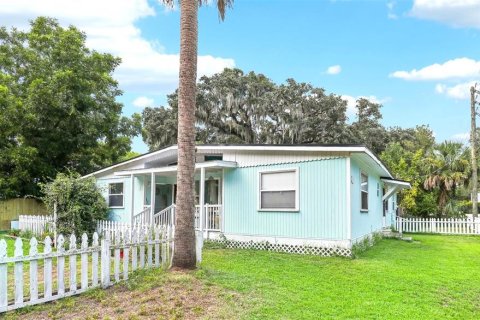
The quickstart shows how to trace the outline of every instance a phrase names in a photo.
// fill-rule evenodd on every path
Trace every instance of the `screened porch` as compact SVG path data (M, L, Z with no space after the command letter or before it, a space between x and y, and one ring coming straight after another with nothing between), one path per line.
M177 188L176 180L177 170L176 165L163 167L114 172L116 176L129 176L131 180L131 195L125 195L131 197L131 215L130 220L132 225L148 225L152 224L173 225L175 220L175 215ZM196 164L195 173L195 229L206 231L222 231L223 219L223 169L236 167L236 163L227 161L209 161Z

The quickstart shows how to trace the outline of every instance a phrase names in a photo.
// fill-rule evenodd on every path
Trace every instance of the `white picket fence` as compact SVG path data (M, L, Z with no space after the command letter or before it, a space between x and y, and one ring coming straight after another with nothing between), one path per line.
M452 234L467 235L480 235L480 218L475 219L467 218L462 219L452 218L448 219L430 218L409 218L397 217L396 227L399 232L426 233Z
M24 307L43 303L82 293L91 288L100 287L105 288L119 281L128 279L130 273L138 269L169 266L173 250L173 228L164 228L156 227L148 230L140 229L127 229L123 232L117 232L111 241L108 236L99 243L98 233L94 233L90 245L86 234L82 235L80 248L77 248L77 240L74 235L70 236L68 249L64 249L65 241L63 235L58 235L56 251L52 251L52 241L49 237L45 238L43 253L38 252L38 242L34 236L30 241L30 247L28 256L23 256L23 243L21 239L17 238L14 245L14 257L7 256L7 244L4 239L0 240L0 313Z
M19 215L19 229L22 231L28 231L37 236L41 236L46 232L53 232L55 227L54 224L54 219L52 215L48 216L42 215Z

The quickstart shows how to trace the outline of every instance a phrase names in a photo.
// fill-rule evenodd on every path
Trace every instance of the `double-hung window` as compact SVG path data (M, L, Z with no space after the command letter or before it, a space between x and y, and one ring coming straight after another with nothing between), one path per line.
M361 211L368 211L368 175L362 172L361 175Z
M298 168L293 169L289 169L272 171L264 171L259 173L259 210L270 211L299 211L298 176Z
M109 186L108 191L109 189L108 198L108 204L110 208L120 208L124 207L124 185L121 181L120 183L110 183Z

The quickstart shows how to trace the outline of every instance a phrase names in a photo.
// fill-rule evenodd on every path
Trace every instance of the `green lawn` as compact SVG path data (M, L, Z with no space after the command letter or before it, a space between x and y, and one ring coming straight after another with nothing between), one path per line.
M470 237L414 235L414 242L406 242L398 240L384 240L354 260L342 258L325 258L263 252L257 251L211 250L205 251L202 269L199 273L205 280L235 291L241 292L247 319L316 319L320 318L331 319L480 319L480 237Z
M79 314L84 318L106 318L155 319L159 318L260 319L480 319L480 237L413 235L414 242L386 239L361 254L357 259L331 258L241 250L204 249L204 260L199 270L187 273L152 271L142 272L133 277L133 284L121 284L107 290L96 290L92 293L8 314L7 318L20 319L35 319L47 317L69 319Z

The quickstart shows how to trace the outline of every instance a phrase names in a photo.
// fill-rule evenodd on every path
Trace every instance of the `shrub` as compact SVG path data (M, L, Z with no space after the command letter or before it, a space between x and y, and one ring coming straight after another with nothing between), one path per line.
M57 233L67 236L73 233L79 238L85 231L90 237L96 229L96 220L107 219L108 207L100 189L96 185L94 177L81 179L79 175L70 173L68 174L61 173L51 182L46 184L42 184L41 188L44 195L43 200L49 212L53 212L55 202L57 205Z

